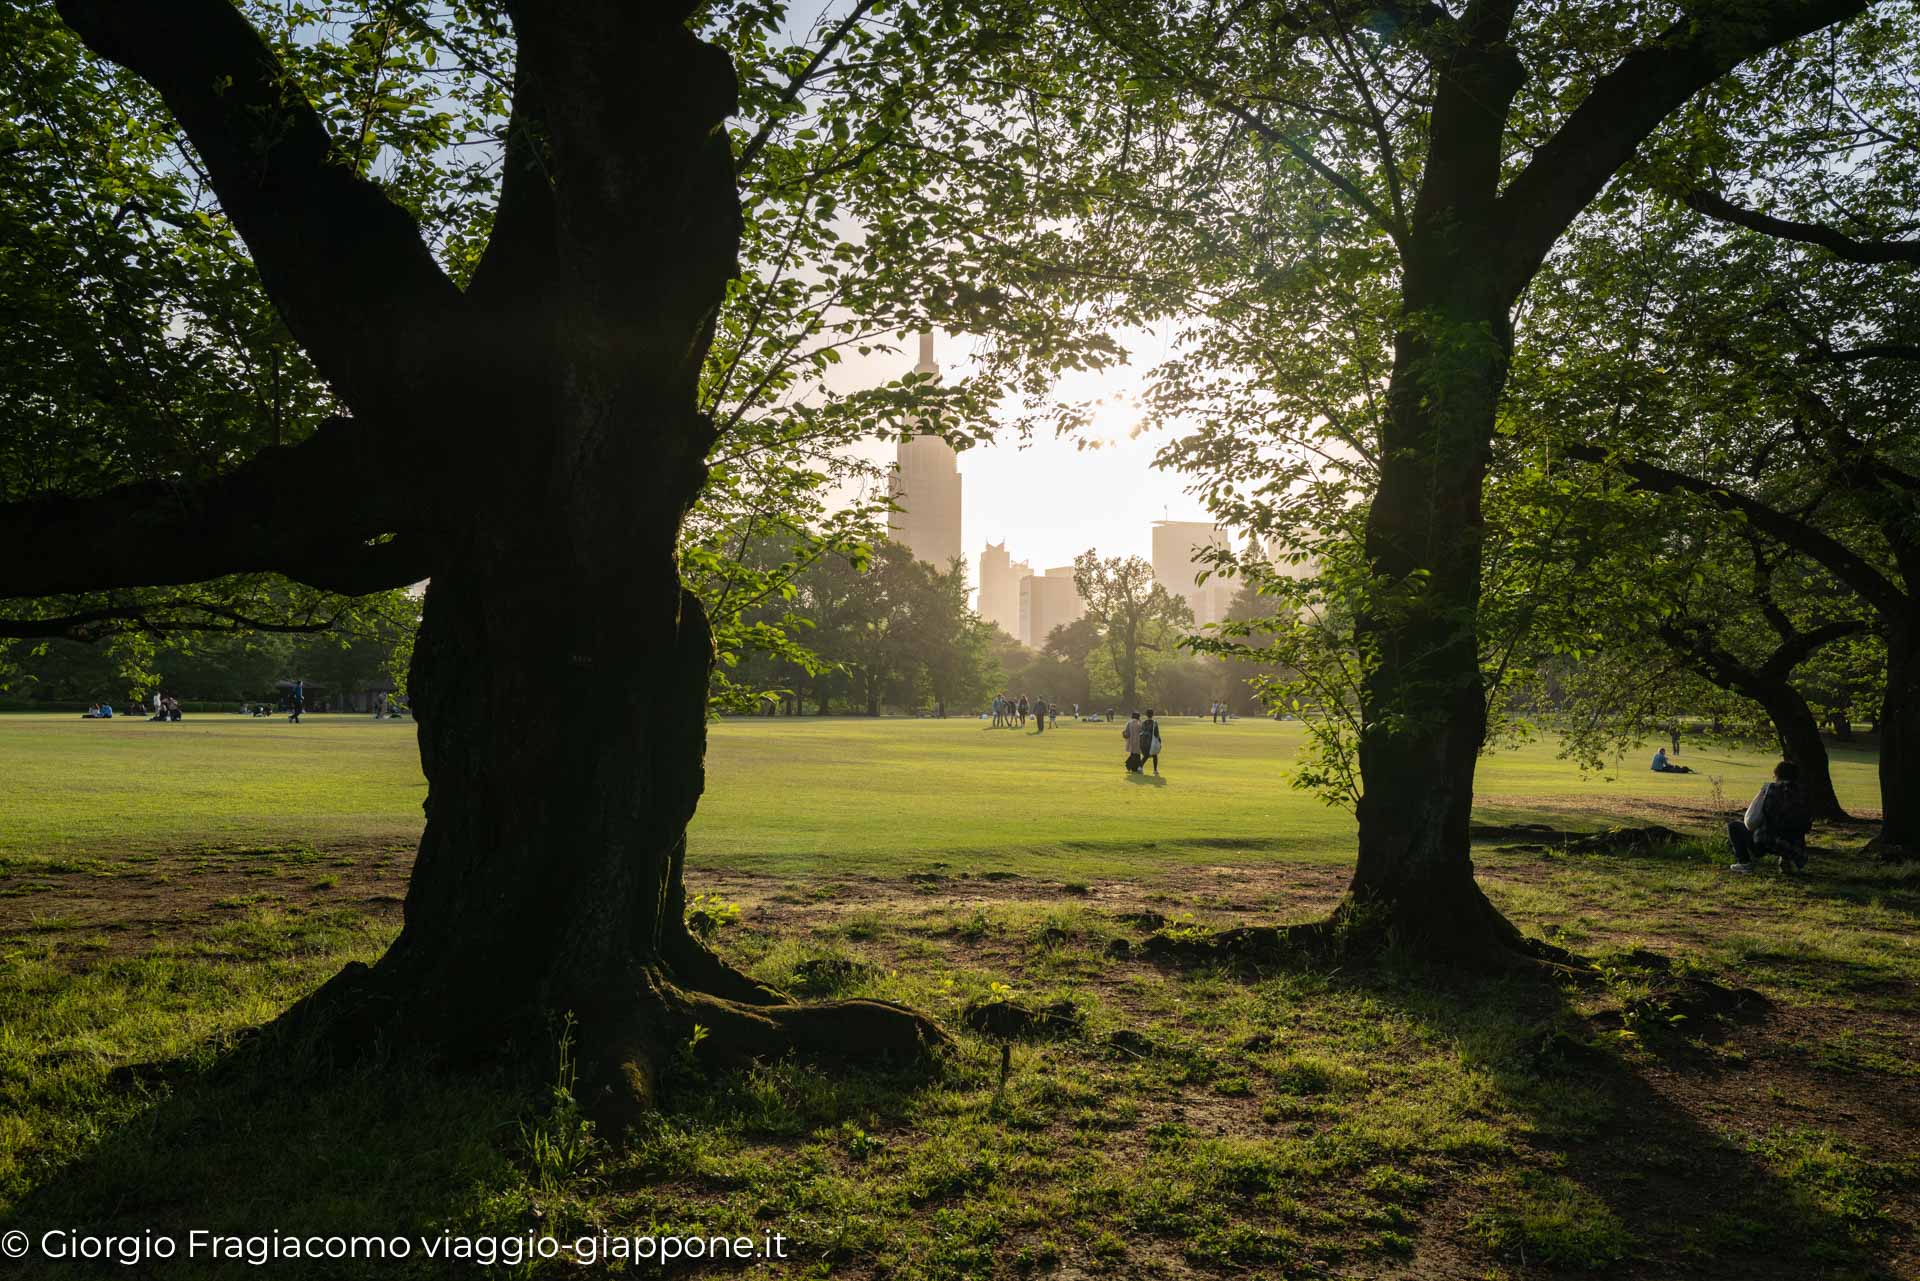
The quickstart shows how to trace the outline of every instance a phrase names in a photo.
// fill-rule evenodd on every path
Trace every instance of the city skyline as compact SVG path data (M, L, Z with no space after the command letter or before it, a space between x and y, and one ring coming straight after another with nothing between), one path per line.
M977 559L987 544L1004 541L1015 556L1037 566L1062 565L1092 547L1104 555L1135 555L1151 560L1151 522L1162 519L1204 521L1210 518L1201 500L1183 491L1189 478L1152 466L1166 435L1139 431L1133 403L1148 370L1163 354L1161 337L1141 331L1116 336L1142 363L1071 372L1060 379L1056 394L1065 402L1100 402L1091 430L1082 437L1039 436L1022 442L1009 437L957 453L961 514L961 546L971 585L977 586ZM893 350L848 355L832 376L832 385L848 390L896 379L918 336L909 335ZM849 453L884 467L900 463L899 442L875 437L852 448ZM955 337L936 332L934 371L950 377L965 373L968 357L954 358Z
M888 536L908 548L917 559L945 568L957 560L964 565L976 613L1025 645L1041 649L1054 628L1083 617L1086 606L1073 581L1073 557L1089 549L1105 556L1140 555L1090 544L1042 570L1048 558L1029 554L1013 560L1012 538L982 539L977 554L966 550L966 486L958 453L937 434L896 441L887 485L894 509L888 516ZM1232 542L1232 531L1212 520L1140 519L1140 514L1123 503L1118 514L1121 525L1108 533L1147 531L1147 555L1156 583L1190 604L1195 624L1205 626L1225 619L1238 583L1212 574L1206 550ZM913 371L940 378L933 333L918 335L919 359ZM1042 508L1058 507L1061 496L1042 485L1035 494Z

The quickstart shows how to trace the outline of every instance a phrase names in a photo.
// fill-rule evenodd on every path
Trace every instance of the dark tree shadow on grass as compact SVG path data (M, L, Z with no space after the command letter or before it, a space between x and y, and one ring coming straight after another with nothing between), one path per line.
M422 1239L550 1235L566 1241L601 1230L583 1214L583 1189L601 1192L686 1174L672 1159L676 1144L654 1141L669 1127L683 1134L720 1126L777 1144L851 1117L888 1124L907 1115L915 1093L937 1079L938 1065L908 1072L828 1074L796 1061L710 1074L676 1068L661 1082L666 1109L647 1132L592 1136L573 1162L564 1151L581 1118L555 1089L558 1083L380 1060L338 1070L289 1037L263 1030L225 1050L206 1049L189 1060L114 1071L99 1085L93 1108L122 1118L77 1155L36 1172L36 1186L0 1217L0 1230L24 1230L36 1244L48 1232L77 1230L92 1235L169 1235L180 1245L177 1258L130 1269L116 1262L49 1262L37 1249L9 1275L39 1277L141 1276L342 1278L482 1275L478 1263L428 1259ZM271 1258L261 1267L239 1259L186 1258L188 1232L196 1228L231 1237L374 1236L409 1240L410 1256L354 1262ZM563 1259L553 1266L575 1276L606 1275Z
M1498 1260L1513 1277L1607 1276L1666 1280L1682 1274L1734 1278L1894 1278L1912 1274L1912 1244L1885 1214L1919 1184L1920 1166L1826 1133L1819 1111L1793 1113L1771 1099L1784 1081L1744 1062L1737 1043L1768 1034L1769 1004L1756 993L1674 980L1658 962L1587 989L1537 976L1482 979L1446 976L1390 954L1378 963L1323 972L1324 981L1425 1026L1491 1082L1499 1104L1524 1119L1510 1148L1461 1146L1462 1164L1417 1211L1416 1253L1407 1276L1454 1275L1448 1256ZM1242 980L1262 972L1243 964L1231 971ZM1612 1005L1591 1016L1580 1008ZM1481 1263L1460 1275L1483 1275Z
M1539 1022L1516 1024L1513 1037L1467 1043L1509 1102L1530 1118L1535 1130L1528 1143L1540 1160L1526 1165L1578 1185L1604 1205L1624 1230L1622 1275L1666 1277L1679 1265L1713 1277L1900 1276L1913 1261L1894 1259L1890 1224L1878 1216L1900 1176L1869 1150L1849 1146L1824 1130L1821 1114L1784 1110L1776 1100L1787 1079L1745 1059L1738 1047L1767 1037L1773 1021L1765 1000L1748 991L1674 986L1662 970L1643 971L1620 1009L1583 1021L1564 1003L1541 1002ZM1532 1235L1531 1258L1557 1271L1578 1271L1577 1250L1552 1248L1571 1225L1557 1221L1550 1199L1520 1197L1520 1208L1502 1213L1498 1195L1482 1212L1478 1234L1516 1260ZM1589 1115L1584 1105L1596 1098L1605 1102L1601 1114Z
M533 1115L537 1097L529 1081L445 1075L378 1061L338 1072L261 1033L231 1049L194 1055L194 1060L112 1072L76 1111L120 1114L124 1119L55 1169L40 1171L36 1187L14 1206L5 1226L26 1230L36 1243L47 1230L76 1229L91 1234L165 1234L179 1242L178 1257L152 1265L152 1275L213 1276L262 1275L260 1266L187 1257L187 1233L196 1228L231 1236L334 1234L411 1237L417 1263L419 1233L458 1223L473 1231L513 1231L515 1206L492 1198L525 1182L513 1159L518 1125ZM419 1275L411 1263L271 1261L264 1265L275 1276ZM44 1260L36 1248L31 1276L97 1275L104 1265L64 1266Z

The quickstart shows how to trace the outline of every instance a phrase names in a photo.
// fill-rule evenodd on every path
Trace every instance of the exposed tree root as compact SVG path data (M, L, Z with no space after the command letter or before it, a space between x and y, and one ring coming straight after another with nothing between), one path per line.
M606 1009L583 1035L591 1038L582 1061L587 1100L601 1126L616 1134L660 1104L660 1083L676 1061L702 1068L723 1068L793 1055L870 1066L903 1066L926 1061L952 1041L935 1021L905 1006L868 998L814 1004L745 1002L679 987L652 971L639 974L635 1000L623 1009Z
M1427 961L1476 972L1586 975L1594 970L1587 961L1557 946L1524 935L1475 889L1454 914L1439 914L1397 910L1349 894L1329 916L1318 921L1278 926L1247 926L1201 935L1189 930L1155 933L1139 949L1148 958L1185 963L1234 963L1283 966L1361 965L1369 963L1391 950L1401 950Z
M905 1006L867 998L803 1005L731 968L690 938L673 967L634 964L623 977L539 1008L531 1000L516 1008L503 998L486 1008L454 1007L376 967L353 963L284 1015L271 1030L321 1068L390 1053L454 1064L498 1064L551 1071L558 1013L573 1015L580 1077L575 1087L600 1121L616 1134L659 1103L659 1083L676 1062L709 1069L792 1055L864 1065L900 1065L927 1060L952 1040L935 1021Z
M792 998L779 990L756 980L722 961L714 952L681 928L663 943L663 949L677 981L682 986L747 1005L771 1006L790 1003Z

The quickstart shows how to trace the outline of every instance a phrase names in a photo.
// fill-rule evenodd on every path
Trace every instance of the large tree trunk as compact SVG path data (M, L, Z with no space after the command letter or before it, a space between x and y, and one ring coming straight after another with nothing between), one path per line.
M1469 832L1475 770L1487 723L1477 628L1481 584L1483 482L1512 350L1511 309L1529 274L1489 270L1512 249L1511 225L1497 208L1505 117L1525 71L1506 42L1513 6L1493 5L1470 9L1460 49L1440 76L1431 117L1429 157L1401 248L1403 269L1394 361L1379 449L1379 479L1366 522L1367 598L1357 603L1356 638L1363 664L1358 857L1350 891L1336 918L1440 957L1473 965L1507 965L1530 956L1566 954L1526 940L1485 897L1474 878Z
M876 1001L802 1007L720 963L684 926L685 830L702 790L706 692L713 646L698 600L681 589L669 548L636 563L614 547L595 572L557 580L551 560L539 568L524 562L435 577L410 677L423 765L428 778L427 821L397 943L373 968L351 967L318 995L313 1008L332 1023L335 1042L362 1043L373 1034L468 1059L547 1050L556 1017L574 1015L587 1082L616 1115L652 1100L656 1067L701 1024L711 1032L700 1048L717 1059L790 1050L837 1054L915 1054L941 1035L912 1012Z
M1883 813L1882 828L1871 847L1885 859L1920 858L1920 624L1910 611L1909 615L1892 621L1885 632L1887 658L1884 693L1877 721L1880 754L1879 773Z
M1799 766L1799 780L1806 794L1813 818L1831 821L1846 821L1849 817L1838 800L1832 780L1830 758L1815 715L1803 697L1790 686L1783 683L1747 691L1760 702L1776 729L1786 758Z
M1521 936L1487 900L1475 882L1468 835L1474 774L1485 731L1485 701L1475 620L1481 577L1482 480L1511 343L1504 302L1477 292L1469 270L1419 271L1410 263L1404 297L1408 322L1397 339L1379 484L1368 514L1365 550L1373 575L1358 621L1358 642L1368 662L1358 754L1365 787L1358 808L1360 849L1345 913L1434 953L1473 961L1530 950ZM1445 361L1444 382L1432 374Z
M712 639L698 601L681 587L675 553L681 523L704 483L714 428L696 409L695 387L738 242L738 210L724 120L733 108L733 67L654 6L605 5L557 16L531 5L519 13L514 136L543 142L541 161L513 150L489 256L472 285L475 342L486 351L471 393L447 404L448 418L484 431L480 444L448 458L443 527L412 676L428 811L400 939L376 966L343 972L300 1013L326 1024L334 1042L413 1041L452 1055L546 1054L551 1018L574 1015L586 1081L614 1110L651 1101L656 1067L704 1025L701 1052L716 1059L797 1050L857 1056L918 1053L943 1034L913 1012L872 1000L803 1007L727 968L688 935L683 918L686 828L701 794Z

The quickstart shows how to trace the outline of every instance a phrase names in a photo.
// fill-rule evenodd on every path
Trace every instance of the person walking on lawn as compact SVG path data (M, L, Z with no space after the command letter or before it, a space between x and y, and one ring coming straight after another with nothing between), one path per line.
M1138 747L1141 756L1152 763L1154 775L1159 776L1158 762L1162 746L1161 732L1153 709L1148 709L1145 718L1141 723L1138 740Z
M1728 834L1735 860L1729 870L1751 873L1755 858L1771 854L1779 856L1783 872L1804 871L1807 865L1805 839L1813 823L1805 792L1798 780L1798 768L1794 762L1783 760L1773 768L1774 781L1765 784L1749 805L1742 819L1728 822Z

